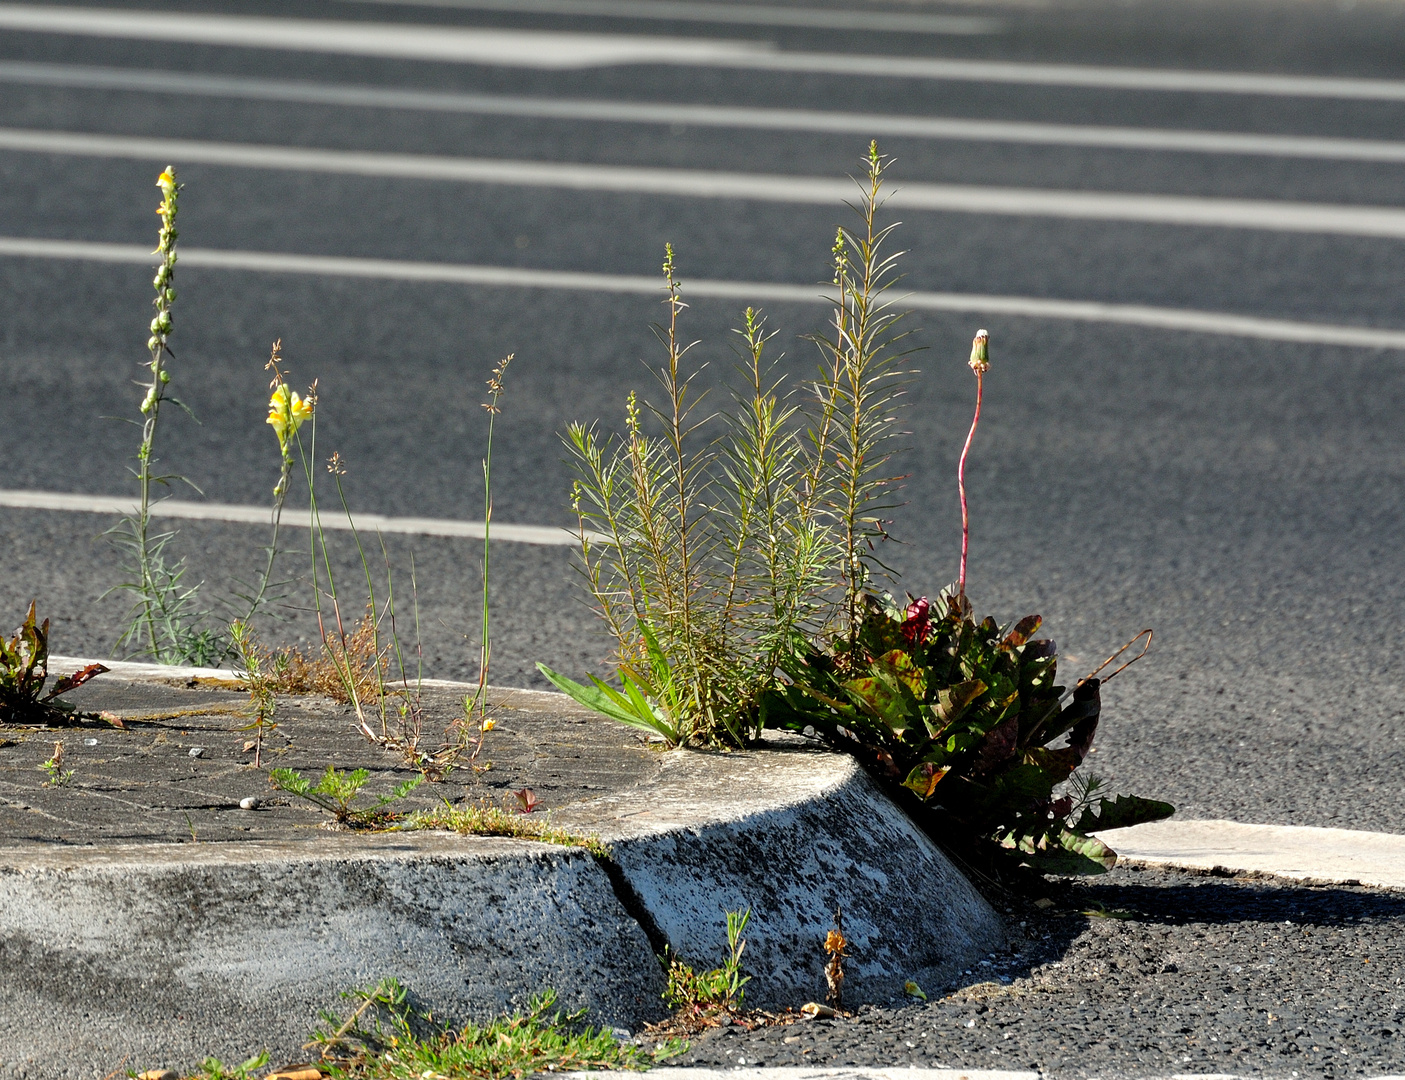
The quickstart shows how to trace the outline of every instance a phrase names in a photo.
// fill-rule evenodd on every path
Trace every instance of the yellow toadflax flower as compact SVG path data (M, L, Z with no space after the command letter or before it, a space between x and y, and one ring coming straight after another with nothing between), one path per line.
M280 382L275 388L270 398L268 416L266 422L273 427L279 440L280 450L287 453L289 440L313 413L311 401L290 390L286 384Z

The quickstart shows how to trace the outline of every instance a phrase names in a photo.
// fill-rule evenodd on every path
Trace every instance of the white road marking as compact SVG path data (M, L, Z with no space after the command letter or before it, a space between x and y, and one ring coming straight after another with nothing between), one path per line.
M272 49L501 66L558 69L645 63L696 66L724 62L729 64L773 47L765 43L702 38L526 31L489 28L239 16L175 12L0 4L0 29L76 35Z
M1405 142L1232 132L1035 123L975 119L665 103L553 98L411 90L382 87L16 61L0 61L0 82L313 104L584 121L790 131L984 142L1393 163L1405 163Z
M816 1065L811 1067L770 1067L730 1066L722 1068L682 1067L657 1067L649 1070L651 1080L1043 1080L1040 1072L976 1068L972 1069L927 1068L912 1066L887 1067L853 1067L835 1068ZM634 1080L628 1072L603 1070L598 1072L568 1072L559 1075L570 1080ZM941 1046L929 1048L926 1052L935 1055L939 1054Z
M1298 343L1405 351L1405 330L1316 323L1189 309L1030 297L917 291L901 295L899 306L917 310L1135 325L1156 329ZM528 288L644 295L660 294L660 281L652 276L545 270L495 266L192 248L180 249L180 266L238 271L441 283L500 288ZM151 252L141 245L0 236L0 256L154 265ZM700 279L683 283L688 297L736 300L749 303L833 304L824 285Z
M1316 827L1248 824L1224 820L1189 820L1171 819L1102 833L1100 837L1124 858L1136 862L1206 870L1220 868L1243 873L1260 872L1282 877L1405 889L1405 835Z
M1055 64L920 57L778 51L764 43L717 39L521 31L463 27L271 18L151 11L0 4L0 28L94 36L391 57L515 67L563 68L623 64L657 64L814 73L818 74L1081 87L1089 89L1311 97L1405 102L1405 80L1374 79Z
M134 497L88 495L25 490L0 490L0 507L122 515L133 513L138 507ZM357 531L484 539L484 522L412 517L394 517L371 513L355 513L353 517ZM197 502L167 499L155 503L151 511L153 517L219 521L265 525L271 522L270 507ZM535 545L573 546L579 543L579 536L569 529L494 522L492 529L492 540ZM322 528L333 531L350 531L351 525L345 515L338 511L321 515ZM285 510L283 525L309 528L309 517ZM597 542L604 538L592 535Z
M1005 25L1003 20L981 16L869 11L675 0L352 0L352 2L481 11L505 11L585 17L600 17L704 23L841 30L874 30L888 32L959 35L979 35L999 32Z
M0 150L265 169L316 172L422 180L805 204L838 205L858 193L851 179L664 168L434 156L100 134L0 129ZM893 186L887 203L895 209L1107 221L1405 239L1405 208L1059 189L1013 188L910 182Z
M892 56L781 52L745 55L717 61L714 66L823 74L1073 87L1090 89L1322 98L1350 100L1405 101L1405 80L1369 79L1303 75L1270 75L1238 72L1096 66Z

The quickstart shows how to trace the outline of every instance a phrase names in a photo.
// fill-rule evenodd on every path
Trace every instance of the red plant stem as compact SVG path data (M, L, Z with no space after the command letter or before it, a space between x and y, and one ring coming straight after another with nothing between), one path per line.
M976 405L972 423L960 459L958 473L962 519L962 543L960 569L958 585L958 595L965 596L969 534L969 523L965 479L965 470L966 462L979 421L983 392L983 372L978 369L975 371L977 382L977 394Z

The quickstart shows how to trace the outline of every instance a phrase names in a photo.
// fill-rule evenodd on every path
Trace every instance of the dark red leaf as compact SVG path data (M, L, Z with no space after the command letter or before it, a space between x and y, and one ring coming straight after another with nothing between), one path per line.
M1017 714L1000 723L986 735L980 744L970 770L972 777L978 777L986 775L1014 755L1019 729L1019 718Z
M50 700L57 696L75 689L101 674L110 671L107 667L100 663L94 663L83 668L71 675L59 678L44 700Z

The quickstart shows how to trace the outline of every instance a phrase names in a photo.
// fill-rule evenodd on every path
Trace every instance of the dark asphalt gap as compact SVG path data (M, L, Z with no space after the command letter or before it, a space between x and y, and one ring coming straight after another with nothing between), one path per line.
M1399 830L1404 799L1399 660L1389 631L1402 603L1402 367L1380 353L1008 317L992 327L996 361L971 475L974 518L973 596L1002 617L1041 610L1077 674L1147 624L1157 627L1157 651L1111 689L1097 767L1121 786L1171 797L1190 815ZM189 267L179 271L175 378L204 423L171 423L160 452L221 501L261 504L277 460L262 420L267 344L281 335L296 381L323 380L322 442L348 459L353 506L384 513L480 519L481 381L499 354L518 351L498 445L496 518L532 524L566 524L568 479L555 434L576 418L618 425L623 393L648 379L637 361L658 355L646 326L660 311L649 297L232 274ZM739 202L507 189L191 166L181 236L187 245L649 275L667 238L683 251L686 278L823 282L837 207L765 207ZM902 229L914 288L1128 301L1377 326L1403 324L1398 242L918 213ZM297 77L450 91L655 99L924 113L1399 139L1398 106L781 76L776 73L622 68L550 73L296 56ZM128 490L129 431L97 418L131 406L149 296L148 275L119 267L0 260L0 376L10 388L0 432L11 487L113 493ZM278 141L439 154L517 141L532 158L795 171L848 169L858 148L819 138L712 136L517 120L242 104L16 87L0 103L4 124L165 135L168 122L188 138L233 139L284 129ZM968 316L921 314L924 374L909 398L914 457L892 557L912 589L931 592L953 576L958 525L951 472L969 417ZM0 231L13 235L149 244L154 191L146 164L0 155ZM96 600L116 573L93 516L5 511L1 600L16 611L35 592L56 614L65 652L106 651L121 619L117 600ZM574 672L599 667L608 647L572 596L568 551L505 546L495 559L496 679L531 685L536 658ZM474 542L400 537L390 547L400 567L414 549L431 673L473 675ZM956 159L978 171L1079 176L1087 189L1170 190L1204 178L1183 156L974 147L953 143ZM1337 203L1389 187L1393 166L1337 167L1224 159L1218 182L1265 198L1310 189ZM165 51L151 46L14 34L0 48L12 59L167 68ZM194 575L221 586L258 554L247 525L191 522L181 532ZM288 55L192 48L171 61L185 70L287 78ZM714 377L732 362L725 344L739 304L697 297L688 316ZM813 356L798 338L824 318L815 306L770 305L790 373L804 374ZM1339 37L1317 43L1310 69L1399 79L1402 72L1353 55L1353 19ZM1132 44L1120 63L1143 62L1159 49ZM293 611L290 637L311 632Z

